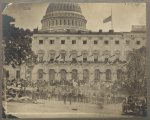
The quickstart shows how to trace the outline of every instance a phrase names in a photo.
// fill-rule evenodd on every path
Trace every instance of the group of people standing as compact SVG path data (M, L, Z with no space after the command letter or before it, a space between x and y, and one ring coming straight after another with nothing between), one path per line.
M90 91L90 87L89 89L88 87L83 90L82 88L86 86L86 84L83 84L77 81L73 80L67 81L63 81L59 82L59 84L54 85L49 84L48 85L46 81L38 81L35 83L24 82L26 81L22 79L21 80L17 82L16 80L12 80L11 82L8 82L7 86L14 86L18 88L19 89L15 90L12 87L11 90L13 92L9 92L7 93L14 96L11 97L15 97L15 95L18 95L18 97L27 96L31 97L32 99L36 101L39 99L46 99L52 101L52 100L59 101L63 101L65 105L68 101L70 105L71 104L74 102L78 102L87 103L87 102L96 103L98 102L100 97L98 93L95 93L98 91L92 92ZM28 87L29 87L34 89L29 90L28 91ZM25 88L26 86L26 89L22 89L23 87ZM12 94L13 93L15 94Z

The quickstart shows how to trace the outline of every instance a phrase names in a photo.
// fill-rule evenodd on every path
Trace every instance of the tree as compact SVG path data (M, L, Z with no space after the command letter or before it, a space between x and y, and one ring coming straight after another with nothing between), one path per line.
M30 58L31 60L34 55L31 49L31 41L32 43L31 37L33 33L28 29L26 30L14 27L15 26L11 25L12 24L10 23L15 21L15 19L9 16L5 15L3 15L3 38L5 46L4 50L5 60L6 61L4 61L6 65L11 65L13 67L19 66L20 65L28 61L29 61Z
M135 49L128 54L128 57L126 66L127 72L126 70L125 76L126 76L124 80L120 81L117 81L114 85L119 87L115 87L118 89L116 90L119 91L125 94L131 95L135 94L146 96L147 92L147 90L146 83L147 85L146 76L146 49L147 48L143 47L139 49Z
M143 48L133 50L133 51L129 53L128 58L129 58L127 66L127 78L125 82L126 82L124 86L125 86L130 93L135 94L139 94L147 96L146 95L146 87L147 89L146 84L146 49L145 47L141 47Z

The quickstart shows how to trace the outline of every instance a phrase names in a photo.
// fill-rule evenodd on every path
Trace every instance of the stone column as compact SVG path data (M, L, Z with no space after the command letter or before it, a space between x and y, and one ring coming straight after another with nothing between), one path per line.
M49 69L48 68L50 67L46 66L45 72L46 72L45 76L45 80L48 81L49 81Z
M112 81L116 81L117 79L117 70L116 69L112 69Z
M58 67L58 65L55 70L56 74L55 72L55 80L60 80L60 73Z
M71 76L72 73L70 72L72 72L69 65L66 70L67 74L66 73L66 78L67 80L71 80L72 79Z
M78 78L79 80L83 80L83 70L80 69L78 72Z
M94 68L92 67L90 67L89 72L89 82L93 82L94 78Z
M69 72L68 71L66 76L67 80L71 80L72 79L71 76L71 71L70 71Z
M102 83L104 81L106 81L106 75L105 70L101 70L101 79Z

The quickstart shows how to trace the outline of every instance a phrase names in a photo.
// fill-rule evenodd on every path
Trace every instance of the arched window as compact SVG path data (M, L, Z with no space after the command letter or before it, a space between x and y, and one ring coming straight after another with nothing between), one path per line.
M55 51L54 50L50 50L49 53L49 59L52 63L54 61L55 55Z
M83 72L83 80L85 81L89 81L89 71L86 69L84 69Z
M72 62L77 62L77 51L73 50L74 51L71 51L69 58L71 55L72 59Z
M38 60L39 62L43 62L44 58L43 60L44 57L44 53L45 53L43 50L39 50L38 53Z
M103 52L104 58L105 56L105 61L108 61L109 58L111 53L109 53L111 52L107 50Z
M38 72L38 79L43 79L43 72L44 74L43 69L39 69Z
M65 61L66 55L66 51L65 50L61 50L60 52L61 58L64 62Z
M60 80L66 80L66 70L64 69L63 68L60 72Z
M87 61L88 53L87 51L82 51L83 61L84 62L86 62Z
M32 76L32 70L31 69L27 69L27 76L26 76L28 80L31 80Z
M112 80L111 79L111 71L112 70L108 69L106 71L106 81Z
M94 62L98 62L99 52L100 51L94 50L92 53L94 57Z
M121 80L123 77L123 73L121 69L118 69L117 72L117 80Z
M115 58L119 60L120 58L120 53L121 55L120 50L119 52L118 50L114 52Z
M55 80L55 70L54 69L50 69L49 72L49 81Z
M77 80L78 78L78 71L75 69L73 69L72 72L72 78L73 80Z
M94 80L96 81L100 81L100 72L97 68L94 73Z

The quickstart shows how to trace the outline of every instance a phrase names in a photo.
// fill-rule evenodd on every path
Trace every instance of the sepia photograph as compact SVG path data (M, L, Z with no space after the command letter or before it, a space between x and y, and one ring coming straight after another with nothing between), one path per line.
M3 55L2 60L3 65L2 84L2 118L14 118L18 119L23 118L147 118L147 82L146 61L147 57L146 12L146 3L88 3L84 2L80 3L74 2L56 2L51 2L7 3L3 3L2 20L3 33L2 40L2 51Z

